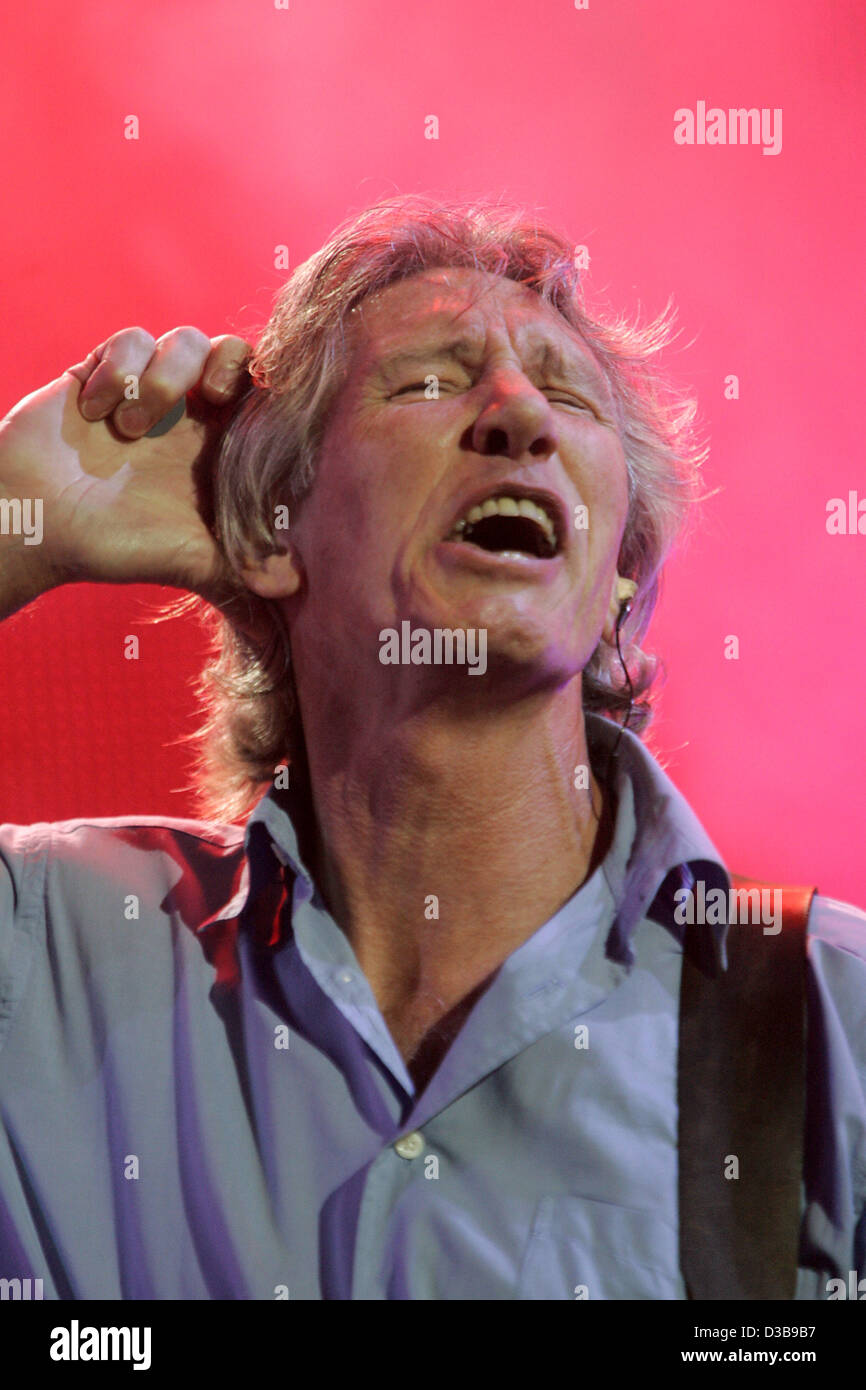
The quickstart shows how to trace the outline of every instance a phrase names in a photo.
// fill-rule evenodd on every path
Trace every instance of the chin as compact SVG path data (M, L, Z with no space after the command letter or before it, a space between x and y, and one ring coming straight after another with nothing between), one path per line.
M567 620L558 604L552 603L550 592L528 587L491 593L485 584L468 586L463 582L453 586L429 583L417 578L398 595L392 626L399 628L402 621L408 621L412 629L482 631L486 632L487 672L502 678L510 674L530 683L559 685L579 674L598 640L579 642L581 634L575 631L574 600Z

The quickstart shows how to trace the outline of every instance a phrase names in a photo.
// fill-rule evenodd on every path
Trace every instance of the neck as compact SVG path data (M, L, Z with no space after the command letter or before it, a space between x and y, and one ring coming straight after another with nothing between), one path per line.
M590 769L578 678L556 694L533 697L505 710L465 713L427 709L389 725L384 718L362 728L302 707L310 789L316 829L314 874L330 911L347 936L387 1020L417 1043L429 1023L443 1018L473 992L574 893L607 852L610 810ZM575 790L575 768L586 767L590 786Z

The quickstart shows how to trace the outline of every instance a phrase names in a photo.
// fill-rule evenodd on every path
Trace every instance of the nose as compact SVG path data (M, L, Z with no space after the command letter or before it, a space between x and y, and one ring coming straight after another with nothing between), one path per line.
M554 414L547 400L522 372L502 369L491 375L489 396L471 430L471 448L483 456L500 455L516 461L527 454L535 459L546 459L555 452L558 444Z

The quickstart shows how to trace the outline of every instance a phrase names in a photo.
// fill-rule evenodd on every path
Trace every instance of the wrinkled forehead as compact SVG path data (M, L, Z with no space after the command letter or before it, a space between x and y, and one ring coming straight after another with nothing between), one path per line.
M483 314L497 314L506 306L513 314L521 305L527 313L546 307L528 286L499 275L464 267L433 267L400 279L366 296L352 311L351 318L373 333L386 321L397 316L411 317L431 313L461 315L478 305Z
M372 293L352 309L347 318L347 346L355 362L367 364L400 349L434 344L438 336L459 336L482 347L490 333L508 332L520 349L529 352L547 347L579 360L584 368L591 363L606 386L605 374L588 344L560 313L526 285L493 273L463 268L440 267L420 272Z

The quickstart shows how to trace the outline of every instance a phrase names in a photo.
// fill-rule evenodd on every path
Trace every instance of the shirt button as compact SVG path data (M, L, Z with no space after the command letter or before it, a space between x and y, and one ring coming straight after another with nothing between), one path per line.
M352 972L345 970L339 974L339 978L342 983L351 983L354 978Z
M424 1150L424 1141L420 1132L412 1132L397 1140L393 1146L398 1155L405 1159L413 1159L419 1156Z

